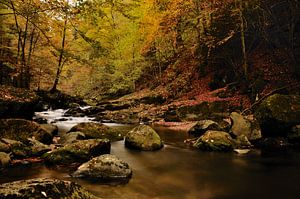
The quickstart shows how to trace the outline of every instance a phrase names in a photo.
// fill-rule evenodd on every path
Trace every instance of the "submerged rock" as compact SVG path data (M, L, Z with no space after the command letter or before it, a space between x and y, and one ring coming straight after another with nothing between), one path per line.
M290 131L293 126L300 123L300 95L284 95L276 94L269 97L262 102L255 111L255 115L259 122L261 126L264 137L274 136L273 137L277 136L281 136L286 137L286 133Z
M8 183L0 185L0 198L15 199L23 199L27 198L34 199L52 198L79 199L94 199L98 198L90 193L84 189L79 185L73 182L65 181L55 179L41 178L37 178L39 179L24 180Z
M110 140L111 141L116 141L124 139L122 134L107 126L103 124L90 122L85 122L87 123L80 123L73 127L72 127L68 133L73 132L79 132L77 131L84 133L85 137L91 139L103 139L105 138Z
M10 164L11 160L10 155L6 153L2 152L0 152L0 168L2 168L6 167Z
M107 139L91 139L89 140L84 140L78 141L74 143L68 144L51 152L46 153L42 156L45 160L46 163L51 164L68 164L78 162L85 162L92 158L93 157L98 156L104 154L110 153L110 141Z
M249 139L247 140L254 141L262 138L261 130L259 124L256 119L252 116L245 117L242 115L236 112L232 112L230 116L231 121L232 119L232 124L231 131L235 136L239 136L244 135Z
M43 143L48 144L52 143L53 135L52 135L48 132L42 128L41 129L40 125L35 122L30 121L21 119L1 119L0 122L0 138L6 138L23 142L26 142L28 138L33 138L33 137L37 140Z
M74 177L91 179L92 180L120 180L122 181L127 180L131 177L132 173L131 169L127 163L121 160L116 156L115 155L105 154L107 155L102 155L94 158L87 162L81 165L72 175Z
M203 135L195 142L193 146L199 149L207 151L231 151L234 149L235 143L235 142L228 133L221 131L208 131Z
M149 126L145 125L140 125L129 131L125 137L125 146L128 148L149 151L157 150L163 147L163 143L160 137L156 132L154 129Z

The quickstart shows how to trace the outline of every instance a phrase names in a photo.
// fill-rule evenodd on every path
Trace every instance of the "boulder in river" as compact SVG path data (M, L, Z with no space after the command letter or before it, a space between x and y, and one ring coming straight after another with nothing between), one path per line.
M154 129L147 125L140 125L129 131L125 137L125 146L128 148L149 151L157 150L163 147L163 143L160 137L156 132Z
M188 130L188 133L191 135L196 135L200 136L204 134L207 130L215 130L219 131L222 130L222 129L219 124L211 120L203 120L195 122L193 126Z
M245 135L250 141L254 141L258 140L262 138L261 131L259 124L255 118L252 116L254 115L245 117L244 116L236 112L232 112L230 115L230 118L232 122L231 132L236 136L238 136Z
M110 140L111 141L116 141L121 140L123 139L123 135L115 130L103 124L99 123L87 122L83 122L85 123L80 123L71 128L69 132L79 132L77 131L84 133L86 139L102 139L106 138Z
M94 180L106 180L110 181L111 180L113 181L120 180L120 182L128 181L132 174L132 170L127 163L121 160L116 156L114 155L106 154L94 158L87 162L81 165L72 175L73 177L84 178Z
M31 148L23 143L24 142L8 139L3 137L1 141L6 144L10 147L10 151L14 157L20 158L24 158L30 156L31 154Z
M287 95L275 94L265 99L260 105L259 105L255 111L255 115L262 129L263 137L277 137L279 136L286 137L287 132L289 132L293 126L300 123L300 95Z
M52 143L53 135L52 135L48 132L42 128L41 129L40 125L34 122L26 120L20 119L1 119L0 122L0 138L6 138L23 142L26 142L28 138L33 138L33 137L37 140L43 143L48 144Z
M47 153L42 156L45 160L46 163L51 164L67 164L79 162L85 162L92 158L93 157L101 155L110 153L110 141L107 139L92 139L88 140L81 140L74 143L68 144L64 146L53 151Z
M56 125L50 124L40 124L40 127L46 131L53 136L59 135L58 134L58 127Z
M23 199L27 198L34 199L53 198L78 199L95 199L99 198L90 193L74 182L64 181L56 179L40 178L35 179L24 180L7 183L0 185L0 198L15 199Z
M50 151L51 151L51 147L48 145L46 145L42 143L37 140L30 138L27 140L29 141L28 145L30 146L31 152L31 156L38 156L42 155L47 152Z
M196 148L207 151L219 151L223 152L230 151L234 150L235 142L228 133L221 131L207 131L205 134L198 138L198 139L194 144L193 146Z
M67 133L63 135L62 136L59 142L60 143L64 145L76 142L79 140L84 140L85 138L85 134L81 132L69 132L71 133Z
M84 117L85 115L84 110L83 110L79 107L73 107L75 108L71 108L64 113L64 116L67 117L71 116L76 117Z

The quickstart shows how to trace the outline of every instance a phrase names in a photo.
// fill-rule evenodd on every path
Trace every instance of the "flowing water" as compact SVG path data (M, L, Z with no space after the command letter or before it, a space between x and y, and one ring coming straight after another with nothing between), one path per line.
M0 176L0 183L8 182L23 179L27 179L39 177L48 177L74 181L78 183L99 197L111 199L226 199L280 199L284 198L291 199L300 199L300 193L299 183L300 179L300 152L294 151L289 151L273 154L265 154L258 151L254 151L244 155L240 155L232 153L215 153L203 152L189 148L183 144L183 140L188 136L181 132L170 131L163 128L157 128L157 131L165 142L165 147L161 150L153 152L142 152L125 149L123 141L116 142L112 143L112 148L111 153L116 155L128 163L133 169L133 175L128 184L120 185L111 185L74 179L69 176L70 169L66 168L48 168L41 164L17 167L4 171ZM59 127L62 133L78 122L92 120L92 118L67 118L71 120L56 123ZM58 111L38 113L51 121L63 116L63 110ZM112 127L127 131L133 126L127 126L111 124Z

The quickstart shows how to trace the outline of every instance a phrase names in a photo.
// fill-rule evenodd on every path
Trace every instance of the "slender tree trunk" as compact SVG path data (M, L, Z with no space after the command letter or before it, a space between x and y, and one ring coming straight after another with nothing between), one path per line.
M21 54L21 71L22 77L21 79L22 83L22 87L27 88L29 88L29 82L27 82L27 69L26 54L26 42L28 33L29 17L28 15L26 18L26 21L24 33L23 40L21 48L22 49Z
M68 16L66 13L64 24L62 37L62 41L61 46L60 53L59 57L57 70L55 80L53 86L50 91L51 92L55 92L57 90L57 86L59 82L60 77L62 70L64 62L63 59L64 58L65 46L66 34L68 18Z
M243 60L243 70L245 79L248 80L248 64L246 48L245 33L245 24L243 14L243 1L241 0L237 3L239 3L239 13L240 23L241 39L242 48Z
M244 77L247 81L248 79L248 69L247 56L246 49L245 32L245 24L243 14L243 0L236 0L235 3L236 9L237 7L240 23L240 36L243 60L242 66L243 70Z

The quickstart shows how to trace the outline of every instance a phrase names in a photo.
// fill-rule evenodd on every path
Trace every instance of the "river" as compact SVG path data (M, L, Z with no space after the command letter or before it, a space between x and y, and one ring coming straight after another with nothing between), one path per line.
M217 153L203 152L189 148L182 142L188 136L182 132L171 131L164 128L156 128L165 143L164 148L158 151L152 152L143 152L126 149L123 141L116 142L112 143L111 153L116 155L128 163L133 168L133 175L128 184L118 185L90 182L82 180L74 179L69 176L70 168L49 168L41 164L15 167L5 171L0 177L0 183L8 182L23 179L27 179L39 177L47 177L75 181L99 197L110 199L228 199L280 199L284 198L291 199L300 199L299 181L300 177L300 151L287 151L280 153L265 154L258 151L253 151L247 154L241 155L233 153ZM56 123L59 127L62 133L78 122L92 120L92 118L67 118L69 121L60 121ZM63 111L59 113L57 111L37 113L50 120L58 119L62 117ZM113 124L109 124L111 127L126 131L130 130L133 126Z

